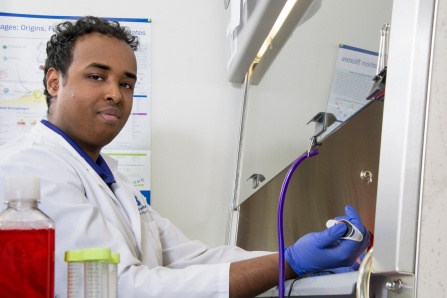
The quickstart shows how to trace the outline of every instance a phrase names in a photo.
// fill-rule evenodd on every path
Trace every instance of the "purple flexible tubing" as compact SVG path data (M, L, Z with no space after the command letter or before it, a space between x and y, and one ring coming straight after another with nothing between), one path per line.
M278 288L279 292L278 297L283 298L285 290L285 274L284 245L283 222L283 215L284 203L289 182L290 182L293 173L300 164L309 157L312 157L319 154L318 148L302 155L297 159L294 162L289 169L287 173L283 182L279 199L278 208L278 215L277 219L278 223L278 240L279 262L279 275Z

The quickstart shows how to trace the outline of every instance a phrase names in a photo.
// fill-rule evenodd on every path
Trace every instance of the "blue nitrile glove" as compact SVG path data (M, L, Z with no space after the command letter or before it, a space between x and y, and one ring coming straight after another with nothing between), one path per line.
M369 244L369 232L365 229L357 212L352 206L345 206L346 217L342 217L356 226L363 235L363 240L359 242L351 240L345 240L339 239L347 232L347 228L345 224L337 224L321 232L316 232L308 234L302 237L294 244L285 250L285 258L289 264L299 276L318 271L336 268L352 266L359 256L365 251Z
M331 269L326 270L317 272L318 273L309 274L309 276L319 276L323 275L336 274L349 272L353 272L358 270L360 266L361 262L366 254L365 252L361 254L361 255L351 266L347 267L342 267Z

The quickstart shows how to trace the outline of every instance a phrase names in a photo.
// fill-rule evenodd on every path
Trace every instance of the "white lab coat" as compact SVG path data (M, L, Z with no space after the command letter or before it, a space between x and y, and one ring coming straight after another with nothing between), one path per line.
M106 247L120 254L121 260L118 269L119 279L118 288L120 297L228 297L229 283L229 266L230 262L266 254L265 252L247 252L236 247L226 246L211 248L198 241L191 241L169 221L163 218L147 204L144 198L123 175L117 171L117 161L107 156L103 155L117 182L110 189L76 150L59 135L39 122L28 135L0 147L0 177L17 174L22 175L30 174L40 176L41 180L41 200L40 209L55 221L56 232L55 283L55 293L57 297L66 297L67 275L67 265L64 261L64 251L76 249ZM0 203L5 199L0 194ZM141 204L137 206L136 197Z

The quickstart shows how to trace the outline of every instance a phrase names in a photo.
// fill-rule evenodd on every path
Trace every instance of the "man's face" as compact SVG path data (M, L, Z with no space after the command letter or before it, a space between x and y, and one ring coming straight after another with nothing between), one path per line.
M103 146L112 141L124 126L132 109L133 92L136 81L137 68L135 54L128 44L121 40L98 33L91 33L77 39L73 49L73 61L69 67L65 78L56 70L50 69L47 74L47 86L52 99L49 121L65 132L88 154L95 160Z

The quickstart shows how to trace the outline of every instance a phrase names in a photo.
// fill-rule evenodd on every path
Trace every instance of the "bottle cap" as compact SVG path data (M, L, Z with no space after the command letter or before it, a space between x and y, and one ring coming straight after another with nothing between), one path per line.
M85 261L97 261L101 260L108 261L110 260L111 252L111 250L107 248L90 248L82 250L82 259Z
M70 250L65 252L65 262L81 262L83 261L82 256L82 250Z
M118 253L113 253L112 251L111 256L109 262L109 264L119 264L120 262L120 254Z
M5 200L24 199L40 200L40 178L37 176L9 176L11 177L6 177L5 182Z

